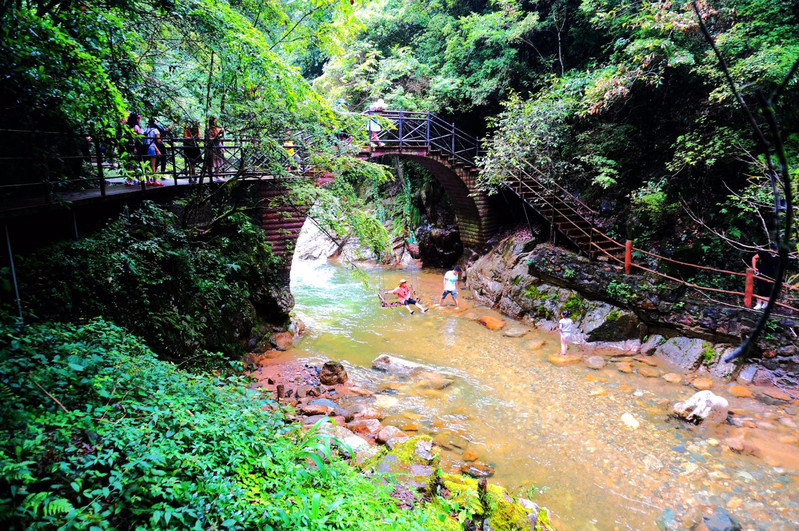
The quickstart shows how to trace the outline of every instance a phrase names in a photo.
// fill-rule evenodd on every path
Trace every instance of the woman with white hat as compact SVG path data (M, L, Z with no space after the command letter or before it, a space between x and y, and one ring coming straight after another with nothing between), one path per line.
M411 297L411 291L405 279L401 279L397 288L383 292L386 294L393 294L397 295L399 302L403 304L412 315L415 312L410 307L411 304L416 305L423 313L427 311L419 302Z

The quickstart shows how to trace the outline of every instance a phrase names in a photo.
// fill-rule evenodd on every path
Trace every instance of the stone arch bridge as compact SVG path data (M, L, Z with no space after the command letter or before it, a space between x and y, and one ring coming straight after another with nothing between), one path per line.
M356 152L355 156L364 160L378 161L387 157L397 157L415 162L426 169L442 185L450 200L456 217L461 239L465 246L475 249L482 247L497 230L499 225L501 208L496 205L497 200L477 188L477 170L475 159L480 153L480 141L430 113L399 111L381 111L379 119L383 125L378 140ZM311 207L287 204L286 189L280 179L260 185L260 195L267 206L262 209L261 222L264 233L274 252L290 265L295 243ZM319 184L324 184L326 178L318 178ZM283 203L285 207L274 206Z

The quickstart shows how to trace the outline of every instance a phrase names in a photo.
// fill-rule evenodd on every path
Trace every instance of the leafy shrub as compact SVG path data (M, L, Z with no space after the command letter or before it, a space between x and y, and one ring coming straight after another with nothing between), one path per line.
M27 312L43 320L74 321L102 317L124 327L140 337L161 355L170 358L193 358L204 350L235 354L242 349L241 342L270 310L267 289L276 283L276 260L264 241L262 231L241 213L217 223L210 234L181 229L175 214L146 201L141 208L112 222L98 233L74 242L61 242L20 260L20 282Z
M273 403L258 396L235 377L189 375L156 358L147 347L119 327L98 320L82 326L60 324L27 326L19 332L0 324L0 409L4 421L0 427L0 522L5 528L120 529L148 528L245 529L423 529L426 512L400 512L387 495L386 487L373 484L332 455L326 438L313 431L303 435L297 426L289 424Z

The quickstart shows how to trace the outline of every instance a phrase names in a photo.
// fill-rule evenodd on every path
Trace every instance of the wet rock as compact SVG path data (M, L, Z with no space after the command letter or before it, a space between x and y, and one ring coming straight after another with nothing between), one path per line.
M638 362L649 366L655 367L659 366L656 360L649 356L638 355L640 356L635 356L633 359Z
M675 384L681 384L683 381L683 376L679 374L673 373L668 373L663 375L663 379L670 383Z
M705 347L705 342L699 339L682 337L676 337L668 340L656 348L655 356L669 364L673 364L683 370L691 370L698 365Z
M402 437L405 435L402 430L394 426L384 426L378 433L376 439L378 443L385 444L391 439L398 437Z
M713 382L711 379L704 377L696 377L690 384L695 388L701 391L711 389L713 386Z
M381 411L373 407L363 404L357 404L352 410L354 417L360 419L377 419L379 420L383 418L383 415Z
M728 390L731 395L740 398L748 398L752 396L752 392L746 387L739 385L732 385Z
M624 413L621 418L624 425L632 429L636 429L640 427L640 422L636 419L629 413Z
M469 441L463 437L454 433L448 431L444 431L435 435L432 440L435 445L448 450L464 450L469 446Z
M523 337L525 335L529 332L529 329L519 326L513 326L508 328L503 331L503 336L515 338Z
M490 330L497 331L502 329L506 326L506 322L502 320L489 316L483 316L476 320Z
M462 473L475 478L483 478L492 476L494 474L494 470L491 466L479 461L476 461L462 464L460 471Z
M623 373L630 374L633 372L633 368L632 363L628 362L619 362L615 364L618 371Z
M347 373L344 367L340 362L334 361L328 361L323 366L319 374L320 382L324 385L336 385L345 383L348 379Z
M553 365L560 367L580 362L582 359L582 357L578 355L572 355L550 354L546 359Z
M452 384L454 380L436 372L430 371L423 371L415 374L414 376L417 384L420 388L438 390L444 389Z
M678 417L693 423L720 423L726 420L729 408L727 400L714 394L709 390L700 391L695 394L685 402L679 402L674 405L672 412Z
M424 369L427 368L417 363L416 363L392 356L386 355L384 354L372 361L372 368L392 374L406 375L416 370Z
M307 416L325 416L329 414L331 410L331 408L321 405L304 405L299 408L302 413Z
M536 351L541 349L546 343L544 340L532 340L534 341L530 341L525 345L528 349Z
M596 396L602 396L606 394L606 392L603 388L595 387L589 390L589 396L595 397Z
M352 386L347 389L347 392L356 396L373 396L374 394L372 391L354 386Z
M382 427L380 423L377 419L360 419L347 423L346 427L356 434L364 435L370 438L375 438Z
M757 365L751 364L744 366L739 373L737 379L740 383L747 384L751 384L758 369Z
M586 359L586 365L590 368L596 370L602 369L606 366L606 362L604 358L600 356L591 356Z
M631 312L606 303L594 303L593 307L586 313L581 325L586 342L594 342L599 341L608 342L623 341L635 336L640 323L636 315Z
M417 438L415 442L414 447L413 454L418 458L423 460L429 464L435 460L436 456L432 452L432 440L426 436L422 438Z
M645 342L641 346L641 352L643 356L653 356L658 346L666 341L664 337L660 335L654 334L649 336Z
M716 507L712 514L703 516L704 523L708 531L741 531L742 528L739 522L729 513L725 509L720 507Z
M650 378L657 378L662 374L658 368L649 366L640 367L637 372L641 375Z
M777 402L790 402L792 399L791 395L779 389L775 388L764 388L758 390L765 396L772 399Z
M273 335L271 340L277 350L284 351L288 350L291 346L293 341L294 334L290 332L280 332Z
M309 407L314 406L319 406L326 407L330 411L334 412L335 415L343 417L350 417L350 412L335 402L331 400L324 398L318 398L308 401Z
M469 462L475 461L478 459L478 455L474 452L470 450L467 450L463 452L462 456L461 456L464 461Z

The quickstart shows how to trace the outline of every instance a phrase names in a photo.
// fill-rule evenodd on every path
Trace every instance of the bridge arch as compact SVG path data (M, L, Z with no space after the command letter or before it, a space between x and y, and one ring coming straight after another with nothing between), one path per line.
M483 246L498 229L501 209L494 204L494 199L477 188L478 170L474 161L481 151L480 140L461 131L453 124L444 121L435 115L428 113L401 111L380 111L381 120L392 125L382 128L380 135L370 146L365 146L356 156L364 160L374 161L391 156L415 162L427 170L442 185L452 205L463 244L468 248L477 249ZM308 208L291 207L282 209L265 209L262 215L262 227L274 251L290 265L296 239L308 213ZM262 198L268 199L267 204L275 204L283 194L278 183L263 188Z

